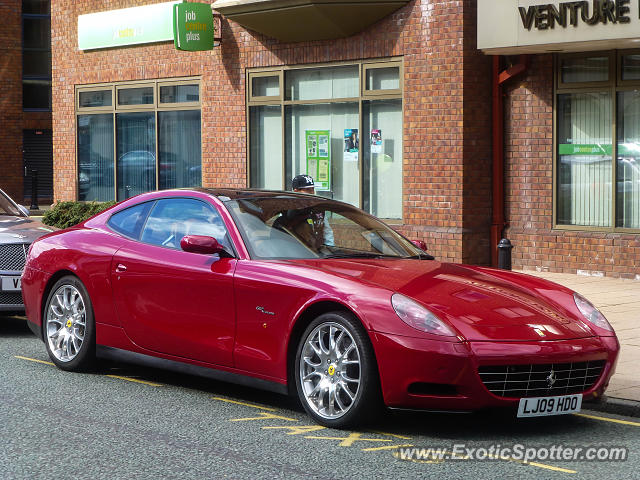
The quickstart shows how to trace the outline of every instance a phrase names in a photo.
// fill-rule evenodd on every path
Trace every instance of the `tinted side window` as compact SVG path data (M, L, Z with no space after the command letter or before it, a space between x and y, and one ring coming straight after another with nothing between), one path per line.
M204 235L213 237L226 247L230 246L227 236L227 232L222 220L217 212L209 205L199 200L183 198L158 200L143 229L141 241L160 246L179 249L181 239L187 235Z
M108 224L113 230L126 236L136 239L139 237L141 229L154 202L147 202L126 209L115 214L109 219Z

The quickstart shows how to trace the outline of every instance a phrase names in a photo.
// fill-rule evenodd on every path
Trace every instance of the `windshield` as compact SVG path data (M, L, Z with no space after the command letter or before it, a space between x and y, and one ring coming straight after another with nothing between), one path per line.
M15 205L9 198L5 193L0 190L0 215L25 216Z
M232 200L225 202L236 222L252 257L263 259L290 258L308 259L315 258L351 258L355 257L374 258L391 257L398 258L419 257L425 254L410 242L377 219L352 206L343 203L316 197L291 196L284 194L280 196Z

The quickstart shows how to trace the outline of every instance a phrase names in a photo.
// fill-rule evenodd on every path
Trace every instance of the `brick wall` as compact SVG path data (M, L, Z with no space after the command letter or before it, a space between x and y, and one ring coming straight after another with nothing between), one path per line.
M475 0L415 0L360 34L345 39L287 44L244 29L236 23L222 19L222 45L209 52L179 52L169 43L85 52L77 51L77 15L153 3L147 0L53 0L52 9L53 47L53 74L54 184L56 200L74 199L76 194L74 86L93 83L202 75L202 154L204 186L246 186L247 171L245 77L247 68L397 56L404 57L404 124L403 155L404 189L403 195L404 223L397 228L411 238L423 239L437 259L486 263L489 255L487 237L490 211L490 127L490 59L475 51L475 33L464 40L463 30L475 27ZM474 194L464 195L465 187L478 186Z
M23 196L22 139L22 61L21 38L21 0L8 0L0 3L0 16L3 20L3 25L0 31L0 175L0 187L16 200L21 201Z
M526 76L518 78L506 91L505 108L506 218L510 225L505 234L514 245L513 254L513 264L515 268L534 269L572 273L582 270L591 273L601 272L608 276L635 278L640 272L640 235L559 230L553 228L553 59L551 55L532 56L532 64Z
M0 187L15 200L20 203L24 203L23 192L23 179L24 175L22 147L24 129L51 129L51 112L23 112L22 93L22 47L21 0L3 0L0 4L0 17L3 23L0 32Z

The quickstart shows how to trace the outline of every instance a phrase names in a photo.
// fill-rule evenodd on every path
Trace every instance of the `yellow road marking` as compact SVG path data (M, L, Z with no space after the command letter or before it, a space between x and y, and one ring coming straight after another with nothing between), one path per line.
M20 356L14 356L15 358L43 364L50 365L54 366L54 363L37 359L32 358L28 357Z
M359 441L382 442L392 442L388 439L380 439L362 438L363 433L353 432L346 437L333 437L311 436L306 436L303 438L310 439L335 440L340 442L338 445L342 447L348 447L352 446L354 442Z
M251 421L271 419L277 419L295 422L299 420L291 418L273 414L269 413L260 412L258 417L251 417L231 419L229 421L235 422L244 421Z
M520 462L526 465L529 465L545 469L567 473L573 474L577 473L577 471L559 467L543 464L535 462ZM510 459L512 461L516 461L511 459Z
M381 431L371 430L370 433L381 435L394 437L400 439L409 440L412 438L406 436L390 433Z
M137 379L129 377L114 375L109 375L104 375L111 378L123 380L142 384L149 385L147 386L160 387L164 385L153 382Z
M585 414L579 413L575 413L574 415L587 418L621 424L633 426L640 427L640 423L631 421L628 421L611 418Z
M296 435L306 433L310 433L316 431L325 429L326 427L317 425L315 426L266 426L261 429L283 429L288 430L287 435Z
M405 448L414 447L414 445L410 444L399 444L397 445L389 445L380 447L376 447L366 448L362 449L363 452L377 451L386 450L390 450L398 448Z
M215 396L216 397L212 397L212 399L229 403L241 405L262 410L269 411L277 411L275 408L267 407L255 404L229 399L221 397Z

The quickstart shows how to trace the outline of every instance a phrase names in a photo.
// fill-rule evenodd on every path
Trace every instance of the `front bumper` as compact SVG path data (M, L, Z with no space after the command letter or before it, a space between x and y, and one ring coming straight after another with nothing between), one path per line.
M517 407L520 398L496 396L485 387L478 373L479 366L544 364L580 362L595 360L607 360L601 375L592 387L583 392L583 400L590 400L600 397L606 388L613 373L619 349L616 337L596 337L569 340L538 342L471 342L457 343L400 336L375 332L372 337L377 358L384 401L387 407L432 410L475 410L494 407Z
M0 286L0 311L7 312L24 312L25 308L21 292L20 290L16 291L13 290L3 291ZM0 277L20 277L23 271L0 270Z

